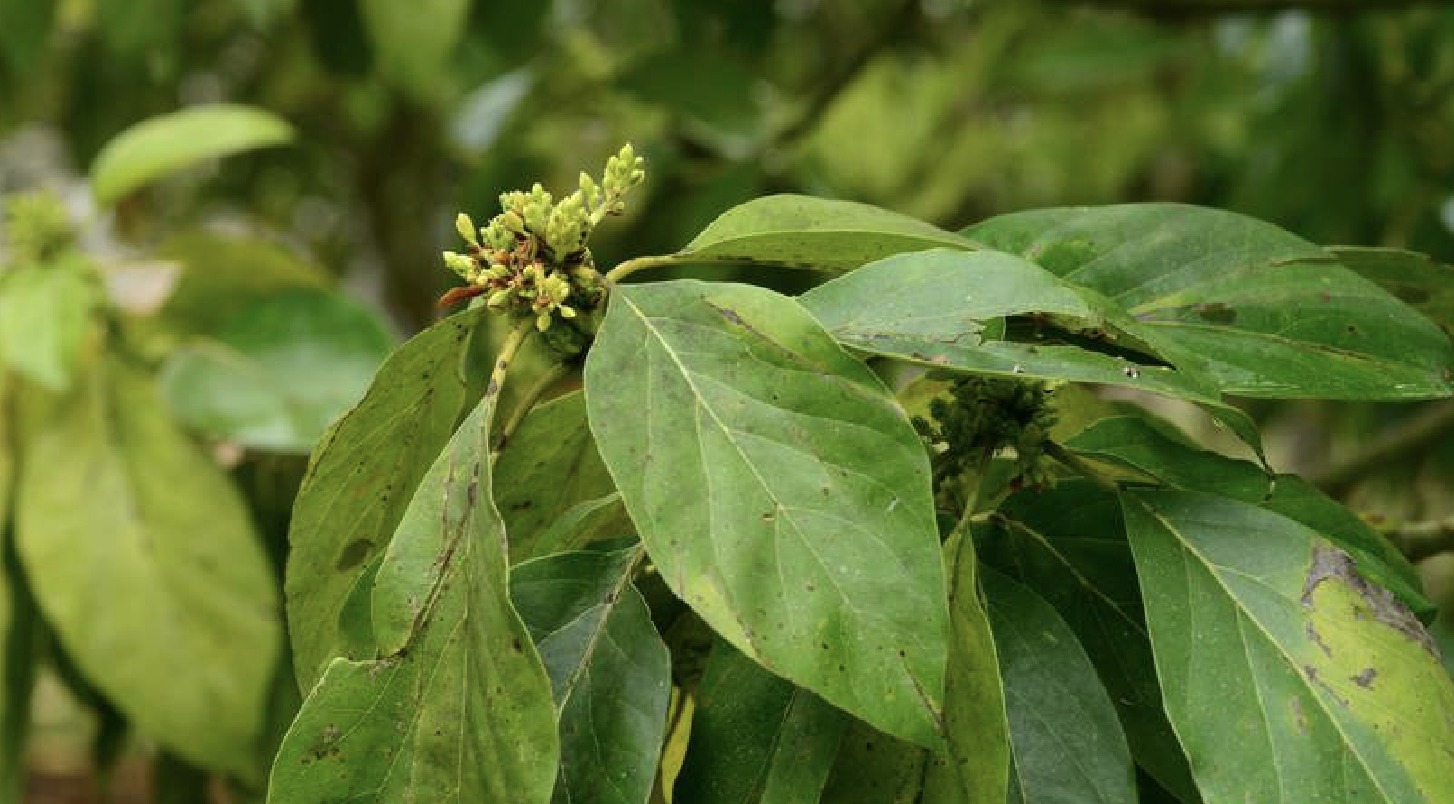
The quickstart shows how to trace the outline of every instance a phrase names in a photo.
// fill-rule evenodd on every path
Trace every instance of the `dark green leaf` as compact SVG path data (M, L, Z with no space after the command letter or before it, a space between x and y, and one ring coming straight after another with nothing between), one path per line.
M815 695L764 670L753 661L721 640L714 645L698 690L687 757L674 788L674 800L699 804L791 804L818 800L850 719Z
M1361 577L1346 554L1303 525L1254 505L1195 492L1149 491L1124 494L1123 505L1167 711L1184 746L1206 802L1444 802L1454 794L1454 689L1424 628L1393 595Z
M615 487L599 456L588 425L584 395L573 391L532 409L501 454L495 471L497 479L497 503L507 523L512 563L555 552L558 548L547 548L541 540L563 514L577 505L613 494Z
M1025 587L991 569L984 570L982 578L1000 664L1013 751L1011 770L1021 800L1030 804L1045 802L1136 802L1133 763L1114 706L1074 633L1049 604Z
M1175 792L1182 801L1192 803L1199 801L1186 761L1163 711L1148 635L1144 625L1135 571L1116 498L1084 480L1061 481L1054 489L1042 492L1023 491L1009 498L987 526L976 529L977 548L983 561L1027 586L1051 604L1072 629L1098 671L1111 696L1136 761L1163 786Z
M775 195L749 201L722 214L686 246L680 255L711 261L738 261L840 272L895 253L941 247L970 250L977 246L969 240L908 216L864 204L795 195Z
M643 804L651 793L665 737L671 682L670 656L654 626L649 609L631 579L644 548L636 546L610 553L578 552L558 554L520 564L511 573L512 596L521 617L537 645L550 678L559 715L561 764L553 800L559 804L595 802L602 804Z
M173 353L162 378L171 408L184 423L211 436L259 449L308 452L327 428L363 394L380 363L391 349L392 339L375 313L337 294L314 290L296 290L277 295L240 312L215 333L215 339L201 341Z
M268 800L279 804L332 801L443 801L539 804L550 799L560 751L548 678L534 646L510 601L503 521L492 503L488 432L497 394L486 394L421 480L378 571L372 599L377 642L386 649L382 658L359 661L336 657L308 696L275 761Z
M590 427L642 538L667 584L732 644L769 669L894 735L937 746L947 643L944 579L925 451L901 408L869 369L843 351L793 300L749 286L679 281L618 288L585 369Z
M947 676L944 717L946 742L946 754L931 756L925 776L925 800L997 803L1004 801L1007 788L1007 770L1010 765L1010 735L1006 712L1006 688L996 656L996 639L980 595L979 569L973 542L958 535L945 544L946 562L951 569L950 609L952 638Z
M103 148L92 164L90 178L93 193L102 205L112 205L130 193L165 176L201 162L259 148L285 144L293 138L292 126L271 113L258 108L229 104L195 106L140 122L120 133Z
M195 764L249 778L259 775L251 760L262 729L262 711L282 638L272 569L252 528L242 499L219 468L169 420L151 378L123 365L99 365L87 371L69 394L49 395L36 389L22 395L24 439L16 508L17 547L41 611L80 670L142 732Z
M470 10L471 0L416 0L410 3L399 3L392 0L362 0L360 7L379 71L398 88L420 99L439 98L450 85L451 54L463 34ZM497 31L496 36L511 36L513 31Z
M1143 204L1088 208L1051 209L996 217L965 230L965 234L996 248L1020 253L1070 282L1105 293L1140 321L1147 338L1175 350L1164 354L1179 367L1212 376L1227 393L1264 397L1411 398L1449 396L1448 370L1454 359L1447 336L1370 282L1328 259L1325 251L1274 226L1228 212L1174 204Z
M924 776L929 752L917 746L888 736L857 720L853 720L844 736L821 800L821 804L920 804Z
M287 606L299 689L311 689L333 656L367 659L377 654L367 601L372 575L422 477L448 440L466 403L466 381L459 370L479 314L467 311L440 322L403 345L384 363L361 402L330 428L314 454L295 503L291 525L287 580Z
M1271 478L1254 464L1193 447L1170 437L1139 416L1119 416L1102 419L1066 442L1067 448L1084 456L1108 461L1118 466L1128 467L1177 488L1213 492L1248 502L1262 503L1271 493Z
M57 0L0 0L0 54L11 72L18 76L24 76L34 69L47 48L52 32L58 4Z
M0 367L5 367L53 391L69 388L75 368L88 339L94 335L93 314L102 299L91 266L73 254L51 264L20 267L0 274Z

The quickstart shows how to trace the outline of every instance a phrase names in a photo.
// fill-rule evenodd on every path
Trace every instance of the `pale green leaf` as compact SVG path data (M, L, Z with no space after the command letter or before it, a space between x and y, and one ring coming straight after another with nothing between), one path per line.
M860 203L786 194L761 197L726 211L701 232L678 255L713 262L741 262L841 272L896 253L942 247L967 250L977 248L972 241L908 216Z
M578 390L532 408L501 454L496 469L497 503L506 522L511 542L511 560L515 563L556 551L542 546L542 539L561 516L574 506L610 495L616 488L599 456L587 422L584 395Z
M639 545L611 553L581 552L558 554L524 563L512 570L510 582L514 603L538 648L550 679L559 715L561 765L553 800L559 804L594 802L601 804L644 804L652 789L666 733L671 684L671 659L651 619L651 612L631 580L644 551Z
M7 368L53 391L60 391L67 388L89 337L94 335L93 316L101 300L100 289L91 266L74 253L46 265L23 266L0 274L0 369Z
M1123 306L1141 325L1137 331L1163 348L1163 355L1184 370L1213 377L1224 392L1249 396L1393 399L1449 396L1448 373L1454 357L1449 340L1439 329L1369 281L1327 259L1326 251L1270 224L1228 212L1176 204L1139 204L1041 210L997 217L966 229L964 233L993 247L1023 255L1071 283L1096 290Z
M113 205L127 195L163 177L202 162L260 148L285 144L293 138L292 126L270 112L258 108L232 104L211 104L197 106L147 119L123 131L105 145L92 163L90 177L93 192L100 205Z
M158 249L158 255L178 266L176 281L159 313L159 317L170 327L186 334L208 334L215 330L219 323L231 319L239 313L280 293L298 289L327 290L333 283L327 271L283 246L261 239L222 235L209 231L196 230L181 233L167 239Z
M377 369L393 345L391 337L375 313L333 292L300 289L280 293L243 310L217 328L213 336L188 345L170 355L162 381L171 408L184 423L210 437L264 450L308 452L327 428L363 394Z
M278 804L331 801L406 802L499 802L503 804L545 804L554 786L559 750L549 678L509 596L504 525L492 501L488 435L497 394L485 395L420 481L379 571L372 595L378 643L389 647L380 658L358 661L336 657L307 697L275 760L268 799Z
M1050 605L1018 582L987 568L982 579L1005 686L1005 701L1013 750L1011 770L1020 799L1027 804L1101 802L1133 804L1137 801L1132 760L1111 699L1076 636Z
M673 800L698 804L789 804L818 801L850 719L814 694L768 672L727 643L719 640L713 647L698 689L686 759L674 788Z
M930 746L937 746L948 632L938 535L932 508L927 455L906 416L873 372L842 350L794 300L749 286L681 281L618 288L585 369L589 423L633 520L665 582L733 645L769 669L890 733Z
M1454 688L1425 629L1392 594L1362 578L1348 556L1302 524L1252 505L1196 492L1150 491L1125 494L1123 504L1167 712L1188 754L1193 772L1207 804L1335 801L1341 804L1447 802L1454 796Z
M106 364L90 368L67 395L48 395L38 389L21 397L25 434L16 508L17 548L41 610L81 672L142 732L192 763L255 779L254 751L261 736L262 714L282 637L272 569L239 494L208 455L187 439L167 416L152 379L125 365Z
M293 509L286 590L288 616L300 689L310 689L334 656L365 660L377 654L368 602L370 580L422 477L450 437L466 403L466 380L460 369L479 315L471 310L446 319L407 342L384 362L363 400L331 427L314 453Z

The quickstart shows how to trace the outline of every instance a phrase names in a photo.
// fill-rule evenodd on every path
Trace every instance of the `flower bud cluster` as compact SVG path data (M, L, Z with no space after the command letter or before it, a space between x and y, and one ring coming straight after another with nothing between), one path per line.
M54 193L47 190L36 190L12 194L5 198L0 213L0 242L5 243L6 258L12 263L39 262L72 245L75 240L75 234L68 214L62 202Z
M484 295L488 306L519 317L534 316L538 330L547 331L556 318L570 319L599 305L605 289L586 243L596 226L607 216L623 212L625 195L645 179L644 162L629 144L609 160L600 182L582 172L577 190L558 201L537 182L529 192L515 191L500 195L501 212L478 230L468 215L460 213L455 226L468 246L467 253L443 252L444 264L464 279L478 295Z
M939 488L945 479L958 477L976 465L980 458L1006 447L1014 448L1013 482L1019 485L1041 486L1054 482L1043 448L1056 419L1050 402L1050 393L1043 384L976 377L957 379L948 396L934 399L929 406L933 422L916 416L914 426L936 452L933 459L935 488Z

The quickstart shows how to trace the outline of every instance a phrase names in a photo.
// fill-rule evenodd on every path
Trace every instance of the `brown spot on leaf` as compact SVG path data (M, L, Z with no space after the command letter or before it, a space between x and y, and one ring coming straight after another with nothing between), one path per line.
M1235 310L1220 302L1204 303L1198 307L1198 314L1204 320L1214 324L1227 325L1235 322L1237 315Z
M347 571L360 565L367 559L373 548L373 542L367 539L357 539L346 546L341 552L335 566L338 571Z
M1352 677L1352 680L1361 687L1365 688L1370 688L1377 674L1376 668L1368 667Z
M1301 597L1302 606L1309 609L1314 608L1314 593L1319 585L1332 579L1347 584L1360 596L1375 620L1403 634L1420 645L1436 657L1440 655L1431 637L1411 611L1390 592L1382 587L1370 583L1359 574L1354 563L1346 552L1325 544L1315 546L1309 571Z

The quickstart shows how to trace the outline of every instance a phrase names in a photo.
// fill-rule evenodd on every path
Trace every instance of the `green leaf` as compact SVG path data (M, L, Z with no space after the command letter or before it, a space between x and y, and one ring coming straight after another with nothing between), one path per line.
M1066 442L1065 446L1073 452L1141 472L1176 488L1213 492L1251 503L1262 503L1271 494L1271 479L1255 464L1194 447L1170 437L1142 416L1118 416L1099 420Z
M449 89L452 78L450 74L451 55L465 30L471 4L470 0L419 0L405 4L387 0L363 0L360 9L380 73L396 87L421 100L439 97ZM496 36L508 36L514 32L497 31Z
M264 240L222 235L207 231L193 230L170 237L159 249L160 256L178 265L180 269L176 283L158 314L168 326L185 334L211 334L220 322L229 320L242 311L284 292L297 289L329 289L333 282L325 269L284 247Z
M308 452L328 427L364 393L376 369L391 350L392 338L373 312L333 292L300 289L281 293L241 311L216 330L215 338L186 346L170 355L162 381L171 408L184 423L212 437L259 449Z
M853 720L844 736L821 800L821 804L920 804L926 763L929 752L919 747L883 734L860 721Z
M680 256L715 262L743 262L841 272L896 253L942 247L969 250L978 247L973 242L908 216L860 203L784 194L759 198L733 208L718 217L680 252Z
M719 640L712 648L697 694L686 760L674 788L673 800L698 804L792 804L819 800L850 719L809 691L769 673L727 643Z
M616 488L599 456L588 425L584 395L580 392L571 392L532 409L500 455L495 471L497 480L497 503L506 521L511 538L511 559L515 562L556 552L555 548L543 549L542 539L562 515L577 505L612 494Z
M194 764L251 779L259 774L251 762L262 727L262 713L282 637L271 566L252 527L242 498L208 455L190 442L166 415L151 378L118 363L94 366L69 394L54 396L36 390L21 397L25 435L16 509L17 548L41 610L81 672L145 734Z
M1133 763L1111 699L1075 635L1053 608L1029 589L988 568L981 575L1005 686L1005 701L1013 750L1011 772L1021 800L1030 804L1045 802L1136 802Z
M311 689L332 657L372 658L377 651L367 601L371 579L422 477L450 437L466 403L466 381L459 370L480 314L469 310L442 321L404 344L385 361L362 400L330 429L314 453L293 508L286 589L288 617L300 690Z
M89 336L93 335L93 315L102 298L91 266L73 253L51 264L19 267L0 275L0 367L6 367L50 390L61 391L68 387Z
M519 564L511 573L510 584L515 605L538 648L550 678L559 715L561 765L553 801L563 804L580 801L604 804L643 804L651 793L666 733L671 684L671 658L651 619L651 613L631 579L644 548L636 546L610 553L578 552L559 554Z
M1400 550L1351 511L1303 479L1293 475L1278 475L1273 493L1262 506L1312 529L1352 558L1360 574L1369 580L1392 591L1425 622L1434 616L1437 608L1424 593L1417 571Z
M1006 710L1006 691L996 653L996 639L980 593L979 570L973 542L956 535L945 545L946 559L951 568L950 602L952 639L948 666L944 716L947 753L930 757L925 777L924 800L943 801L1003 802L1006 795L1010 762L1010 736Z
M1125 494L1123 504L1167 711L1188 754L1197 782L1208 804L1227 802L1445 802L1454 792L1454 689L1424 628L1393 595L1361 577L1348 556L1299 523L1253 505L1192 491L1150 491Z
M268 801L280 803L337 801L443 801L542 804L550 798L560 751L547 673L509 597L504 524L492 501L488 434L497 394L491 393L478 404L420 482L379 571L373 597L379 644L397 647L380 658L360 661L336 657L308 696L274 763Z
M988 524L976 528L976 546L982 561L1026 586L1052 605L1075 633L1108 690L1137 764L1180 799L1193 804L1200 801L1183 754L1163 710L1148 634L1143 620L1135 570L1116 497L1083 480L1072 478L1045 492L1023 491L1008 498Z
M1022 254L1072 283L1100 291L1124 307L1140 322L1147 339L1176 350L1165 355L1181 368L1213 377L1225 392L1249 396L1391 399L1447 396L1451 393L1447 375L1454 358L1447 336L1373 284L1338 264L1329 264L1325 251L1272 225L1228 212L1175 204L1142 204L1043 210L995 217L963 232L993 247Z
M534 540L530 550L516 550L517 545L512 545L512 560L518 560L523 552L525 558L583 549L596 542L635 535L635 529L618 493L614 492L601 498L585 501L572 506L563 513Z
M902 410L872 371L843 351L794 301L759 287L678 281L618 288L585 367L590 426L634 522L667 584L729 642L771 670L894 735L926 745L937 745L947 643L944 579L925 451Z
M1334 260L1374 283L1443 327L1454 327L1454 267L1436 260L1425 254L1397 249L1335 246L1327 249Z
M100 204L110 206L131 193L163 177L201 162L255 149L284 144L292 140L294 131L285 121L262 109L234 104L197 105L180 111L151 118L134 125L119 134L104 146L92 164L90 175L92 190Z

